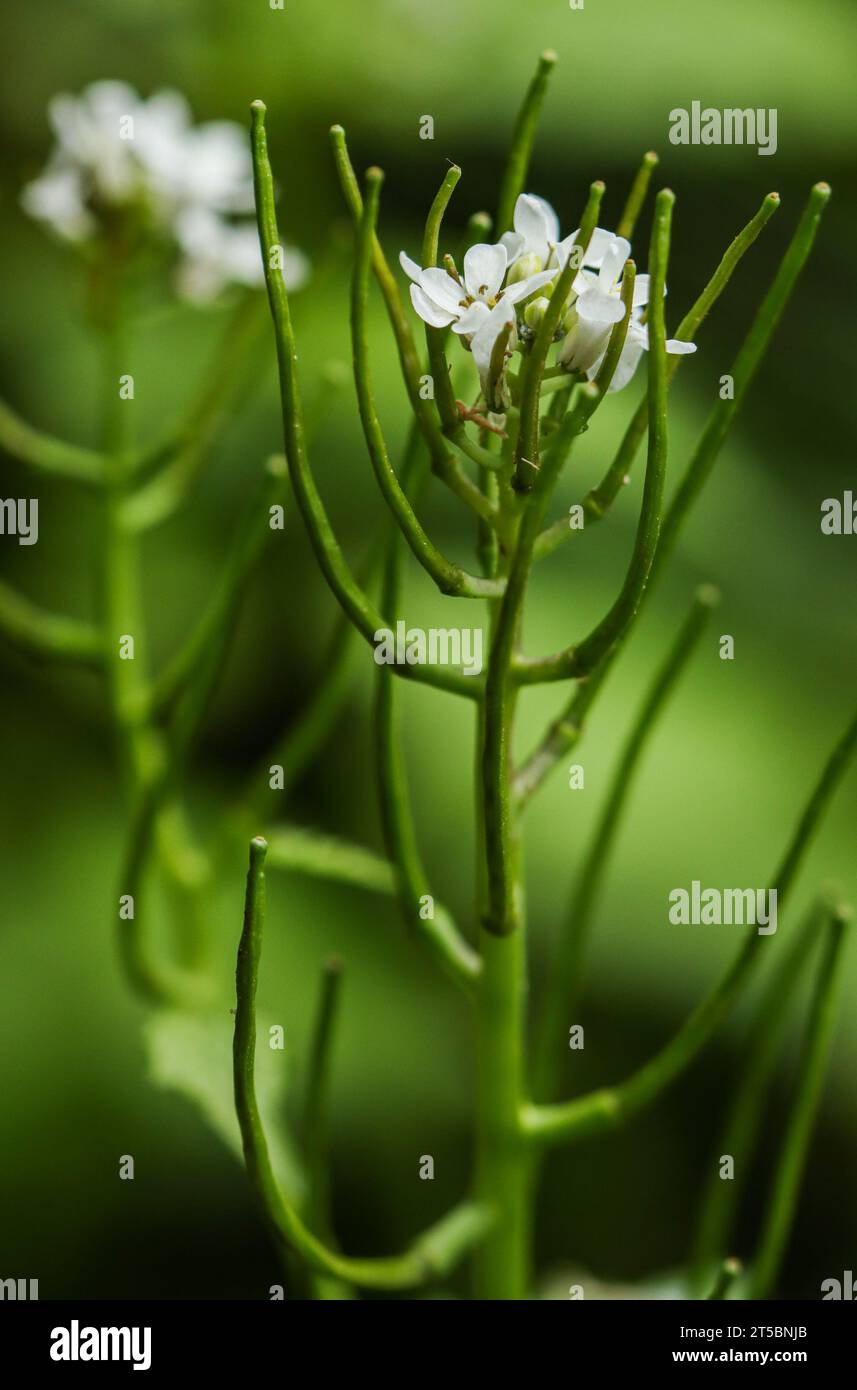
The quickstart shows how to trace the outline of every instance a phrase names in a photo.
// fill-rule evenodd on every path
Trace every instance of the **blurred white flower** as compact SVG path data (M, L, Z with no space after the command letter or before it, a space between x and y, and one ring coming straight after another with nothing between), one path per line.
M50 102L49 117L57 142L41 175L23 189L21 201L26 211L70 241L83 242L95 235L106 218L119 212L136 213L148 225L179 244L183 258L177 275L180 291L195 300L210 299L231 283L261 287L264 277L255 223L231 219L253 211L252 159L246 132L236 122L214 121L194 126L189 104L179 92L164 89L145 101L129 85L114 80L93 83L79 97L61 93ZM285 247L283 273L287 288L298 288L308 276L308 264L299 252Z
M213 299L229 284L237 284L260 289L264 283L264 267L255 223L232 224L207 209L196 207L184 210L177 219L176 234L184 256L178 270L178 288L183 297L200 303ZM283 253L282 275L288 291L302 288L309 275L309 262L299 251L285 246Z

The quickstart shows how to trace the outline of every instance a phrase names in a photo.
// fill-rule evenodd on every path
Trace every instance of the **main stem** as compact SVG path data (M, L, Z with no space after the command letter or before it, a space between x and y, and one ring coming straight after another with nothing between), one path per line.
M474 1297L489 1300L520 1300L528 1297L530 1279L531 1193L527 1155L520 1142L518 1119L524 1088L527 972L521 853L515 826L514 831L514 887L517 927L504 937L480 927L479 942L483 971L476 999L476 1200L494 1209L497 1223L474 1254ZM484 704L480 704L476 743L477 869L477 920L483 921L487 887L485 848L485 806L482 767L485 715ZM511 742L515 700L506 701L506 738ZM499 601L491 603L492 641L495 637Z

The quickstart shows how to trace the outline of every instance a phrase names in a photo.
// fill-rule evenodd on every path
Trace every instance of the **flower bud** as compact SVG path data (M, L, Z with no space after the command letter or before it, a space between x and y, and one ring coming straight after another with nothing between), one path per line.
M548 298L541 296L530 301L527 305L524 312L524 319L527 327L535 332L539 328L550 303Z
M577 324L578 320L578 316L576 306L572 305L567 311L561 322L561 328L566 333L571 332Z
M543 267L541 258L536 253L528 253L523 255L510 267L507 277L507 283L511 285L520 282L541 271Z

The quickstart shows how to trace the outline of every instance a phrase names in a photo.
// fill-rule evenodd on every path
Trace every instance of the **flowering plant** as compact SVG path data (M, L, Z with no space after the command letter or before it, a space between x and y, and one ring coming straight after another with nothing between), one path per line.
M560 1063L574 1019L594 908L640 757L671 692L701 640L718 595L710 584L699 589L630 730L536 1009L534 1046L528 1051L526 930L522 870L524 812L549 775L581 740L593 707L722 448L809 254L831 190L816 184L693 453L668 504L664 493L669 447L668 391L701 326L781 202L772 192L735 237L670 339L666 326L666 285L675 197L666 187L656 193L646 274L637 275L630 244L658 161L646 154L613 230L601 226L605 184L592 183L576 230L563 238L552 206L524 190L537 119L554 57L546 53L523 103L494 218L472 217L464 244L443 252L444 214L462 171L450 167L428 211L419 261L403 251L399 280L377 236L382 174L372 167L360 185L340 126L332 130L333 157L355 228L350 338L361 429L389 520L364 575L357 579L340 548L311 469L289 289L301 274L280 240L263 102L252 106L252 170L260 256L245 250L250 185L245 147L230 125L192 127L182 99L165 92L145 103L119 84L97 84L78 102L61 99L51 111L60 143L45 173L24 195L27 209L75 241L95 240L116 273L116 248L154 228L180 247L182 283L198 296L264 274L278 359L285 460L271 459L205 612L179 652L154 676L146 675L136 536L177 507L207 441L204 427L230 373L233 345L174 441L145 452L128 442L120 407L110 411L103 451L82 450L42 436L3 408L0 429L5 446L40 469L76 478L106 492L104 610L97 625L49 614L0 588L0 625L6 636L39 657L89 664L105 675L131 799L130 831L119 881L119 943L129 980L151 1003L188 1010L207 1000L204 896L217 852L197 843L184 815L183 786L188 753L236 619L241 590L267 536L282 526L285 470L322 573L343 614L316 703L263 763L224 836L253 831L238 960L231 1082L246 1167L296 1292L320 1297L350 1296L358 1289L412 1290L444 1277L471 1254L475 1296L510 1300L530 1295L532 1206L544 1152L622 1126L658 1100L715 1034L774 938L750 935L727 972L659 1053L624 1080L571 1099L560 1099ZM285 1180L256 1086L256 991L265 919L265 868L305 871L395 896L406 925L472 1005L477 1068L472 1191L443 1219L395 1256L356 1258L341 1253L332 1234L325 1137L328 1078L341 975L337 963L324 971L299 1138L301 1177ZM306 765L338 711L350 628L373 649L400 619L403 543L446 598L482 600L490 637L486 672L413 661L377 663L375 756L386 856L279 825L259 835L273 799ZM750 1040L776 1033L785 1002L814 947L821 957L795 1097L757 1248L744 1274L730 1256L736 1188L712 1183L679 1296L766 1296L774 1286L796 1204L807 1140L824 1070L847 910L828 894L783 960ZM399 733L396 687L402 677L468 701L476 713L477 922L466 932L434 895L419 853ZM645 480L633 550L618 594L594 629L555 653L535 657L523 651L523 620L530 574L539 560L606 518L645 441ZM568 515L549 520L555 486L603 404L629 383L646 353L646 390L603 477ZM413 417L401 466L394 468L373 392L367 317L373 279L385 304ZM809 843L857 745L855 716L824 765L769 882L783 909ZM478 573L443 554L417 514L430 472L451 491L473 522ZM179 891L179 962L157 960L142 888L154 858ZM527 758L514 759L515 712L526 686L569 683L563 706ZM753 1061L727 1115L728 1152L748 1158L771 1048L750 1048ZM116 284L106 325L111 401L122 364ZM134 143L123 146L116 126L132 117ZM413 334L425 328L424 357Z

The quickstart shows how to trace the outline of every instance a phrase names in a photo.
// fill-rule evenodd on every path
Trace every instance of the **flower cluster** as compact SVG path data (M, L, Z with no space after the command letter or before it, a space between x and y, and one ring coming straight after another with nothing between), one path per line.
M574 251L578 230L562 239L558 218L550 204L538 196L523 193L516 202L513 231L505 233L496 245L479 244L466 251L461 275L448 257L446 271L437 267L422 269L402 252L399 261L412 282L410 292L416 313L432 327L450 327L471 348L485 392L494 347L501 333L508 332L507 353L511 352L538 327L548 305L550 292ZM613 325L622 319L622 275L631 250L629 240L597 227L585 251L563 312L558 360L567 370L593 378L600 367ZM644 274L636 276L627 338L609 390L618 391L630 381L649 342L644 316L649 294L649 276ZM670 338L666 351L677 355L695 352L695 345Z
M229 283L261 288L265 279L256 229L249 217L254 207L251 155L244 130L235 122L215 121L194 125L189 105L179 92L164 89L145 101L129 85L114 80L93 83L80 95L59 94L49 104L49 118L57 141L43 172L22 191L24 209L72 242L87 242L126 213L179 248L178 291L196 302L213 298ZM288 247L284 253L283 272L288 288L298 288L307 277L307 263L300 253Z

